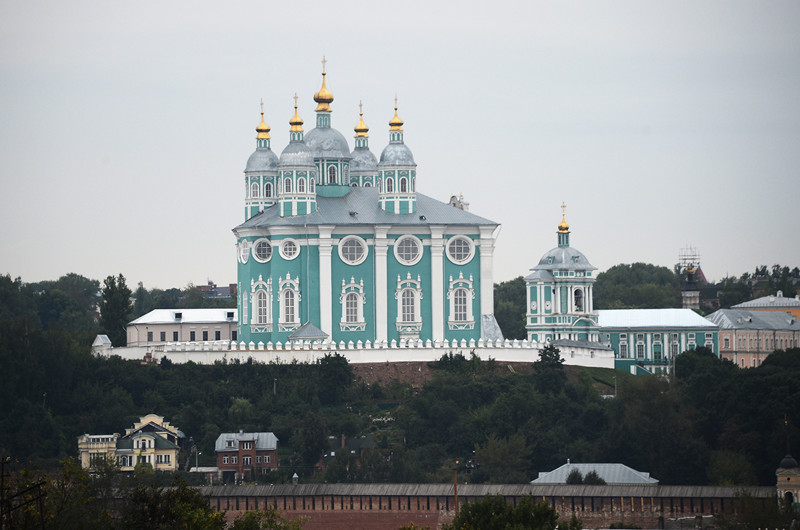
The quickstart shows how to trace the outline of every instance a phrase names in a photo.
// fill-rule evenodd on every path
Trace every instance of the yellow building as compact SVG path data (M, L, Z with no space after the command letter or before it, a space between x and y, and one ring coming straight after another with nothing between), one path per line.
M116 433L112 435L92 435L86 434L78 437L78 446L81 464L84 469L92 469L97 459L115 459L121 471L132 472L138 463L149 463L155 471L174 471L178 469L179 442L184 436L180 430L166 422L163 417L153 414L148 414L135 423L132 428L128 428L123 436Z
M796 505L800 504L800 468L796 460L788 453L780 463L776 473L777 482L776 487L778 496L783 499L790 505Z

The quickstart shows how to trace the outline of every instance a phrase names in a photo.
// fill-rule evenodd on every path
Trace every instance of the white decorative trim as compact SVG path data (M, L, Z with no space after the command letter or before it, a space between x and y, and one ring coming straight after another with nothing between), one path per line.
M473 276L469 275L469 279L465 279L461 271L458 278L454 280L451 275L449 279L449 288L446 295L449 302L449 308L448 329L453 330L473 330L475 325L475 320L473 312L473 300L475 297L475 292L473 286ZM455 294L457 290L462 290L466 292L466 319L458 321L454 319L455 311Z
M453 263L459 265L463 265L469 263L475 255L475 243L470 237L463 235L455 235L447 240L445 248L448 259ZM467 257L459 260L454 257L451 251L451 244L459 241L463 241L467 243L469 249Z
M250 253L250 245L249 240L243 239L239 242L238 249L238 259L240 263L245 264L248 262Z
M418 275L416 280L412 279L410 271L404 280L398 274L395 295L397 302L396 329L400 334L402 339L417 338L422 328L421 307L421 302L423 295L421 285L421 277ZM414 321L407 321L403 319L403 293L410 292L413 297Z
M394 255L397 261L402 265L411 266L416 264L421 260L424 253L424 247L422 241L414 235L407 234L401 236L395 240L393 247ZM407 260L398 254L398 249L401 243L407 240L412 240L416 242L418 251L417 256L411 260Z
M358 265L364 262L368 255L368 245L364 239L356 235L349 235L340 240L337 246L339 256L343 263L353 266ZM351 241L356 241L361 245L362 253L359 259L353 260L347 259L343 254L343 249L346 243Z
M295 239L291 238L287 238L280 241L279 250L281 257L285 260L290 261L296 259L300 254L300 245ZM286 249L287 243L292 243L295 247L295 251L293 255L287 254Z
M266 238L260 238L252 243L252 255L255 260L260 263L266 263L270 261L274 250L272 247L272 243ZM265 259L260 259L257 254L256 249L260 243L266 243L269 247L270 251L269 252L269 256Z
M301 298L299 277L292 279L288 271L286 277L279 280L279 317L278 328L280 332L292 331L298 328L300 324L300 306ZM287 320L285 298L288 292L292 292L294 296L293 311L293 319Z
M363 307L366 302L364 294L364 283L362 278L358 284L352 276L350 282L346 284L345 279L342 279L342 290L339 299L341 306L340 331L364 331L366 327L363 311ZM357 313L355 322L348 322L346 319L347 314L346 301L351 294L356 296L357 302Z
M272 279L268 278L265 282L260 274L257 281L251 279L251 320L250 325L251 332L272 332L273 295L272 288ZM258 302L261 293L263 293L266 306L266 314L264 320L259 320Z

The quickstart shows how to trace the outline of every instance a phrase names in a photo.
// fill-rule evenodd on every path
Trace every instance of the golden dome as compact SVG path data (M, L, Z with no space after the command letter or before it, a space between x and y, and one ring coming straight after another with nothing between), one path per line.
M318 92L314 96L314 101L318 103L316 110L317 112L322 111L331 112L330 104L334 99L333 94L327 89L325 81L326 74L325 69L325 64L327 61L323 55L322 65L323 63L322 80L322 86Z
M390 126L390 130L397 131L403 131L402 127L404 123L399 117L397 113L398 108L397 105L397 97L395 97L395 104L394 111L395 109L394 117L390 120L389 124Z
M294 100L295 98L295 103L294 107L295 111L294 115L290 121L291 128L290 129L291 132L302 132L303 130L302 126L304 122L299 116L297 108L297 96L295 93Z
M360 116L359 123L355 126L354 130L356 133L356 137L368 137L368 130L369 130L368 126L364 123L363 118L363 114L361 102L359 104L360 109L359 116Z
M257 135L257 139L269 139L271 138L269 134L270 130L271 130L269 126L265 123L264 118L263 105L263 101L262 99L260 104L261 108L261 120L260 124L256 128Z
M565 203L562 203L562 219L558 226L558 231L563 233L564 232L568 232L569 230L569 226L565 219L565 211L566 207Z

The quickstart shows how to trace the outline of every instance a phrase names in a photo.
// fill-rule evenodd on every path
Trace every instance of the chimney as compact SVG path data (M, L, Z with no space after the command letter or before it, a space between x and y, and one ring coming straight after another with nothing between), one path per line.
M342 433L341 436L341 448L345 448L345 442L346 438L344 433Z

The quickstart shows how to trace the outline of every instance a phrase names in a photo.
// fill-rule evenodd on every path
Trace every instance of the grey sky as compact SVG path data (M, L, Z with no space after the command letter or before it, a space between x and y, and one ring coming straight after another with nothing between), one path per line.
M51 2L7 0L0 5L0 162L3 198L0 272L35 282L73 272L98 279L117 272L150 288L237 281L233 228L243 220L243 167L254 146L261 97L277 154L285 147L295 91L307 131L314 126L312 94L320 88L321 55L328 56L328 87L334 95L332 124L352 141L361 99L372 150L377 156L386 144L394 97L397 93L407 141L418 164L418 190L441 201L462 192L475 213L502 223L495 258L496 282L524 274L555 242L561 202L565 201L574 245L602 270L621 262L643 261L672 267L682 246L697 246L708 279L750 271L758 264L800 266L797 208L800 190L800 12L799 2L405 2L400 5L381 2Z

